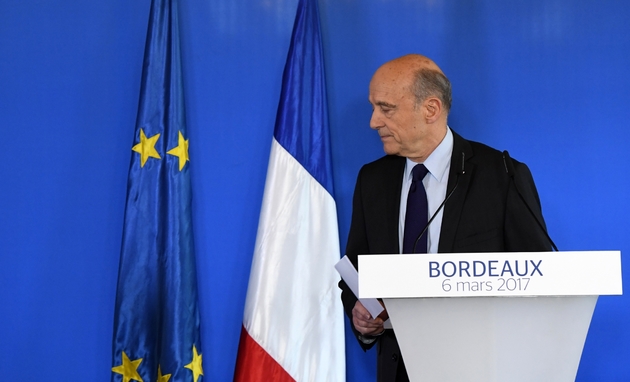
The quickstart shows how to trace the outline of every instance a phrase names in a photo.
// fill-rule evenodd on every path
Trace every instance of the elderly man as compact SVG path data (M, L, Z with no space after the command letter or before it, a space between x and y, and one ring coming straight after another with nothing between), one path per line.
M550 241L546 233L539 198L529 169L524 165L483 144L466 140L449 128L447 119L451 104L451 88L449 80L435 63L426 57L414 54L401 57L385 64L376 71L369 85L369 101L374 109L369 127L377 131L387 155L364 166L359 173L354 194L352 220L345 253L356 266L358 254L374 254L533 251L550 250ZM342 281L340 285L345 311L351 320L353 331L364 351L377 344L377 381L409 381L394 332L382 326L388 314L373 318ZM424 229L433 214L435 219ZM447 199L442 210L438 208Z

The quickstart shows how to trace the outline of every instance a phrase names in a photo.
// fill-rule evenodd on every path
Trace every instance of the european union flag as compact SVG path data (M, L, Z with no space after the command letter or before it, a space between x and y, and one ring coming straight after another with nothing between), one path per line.
M170 381L197 381L203 375L197 290L191 211L191 189L188 150L188 138L185 119L176 0L153 0L151 6L145 51L140 97L128 183L124 229L120 261L114 324L112 381Z

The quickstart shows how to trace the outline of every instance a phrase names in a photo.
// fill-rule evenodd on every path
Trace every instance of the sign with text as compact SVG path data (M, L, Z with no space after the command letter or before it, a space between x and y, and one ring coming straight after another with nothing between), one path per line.
M568 296L591 295L622 295L621 258L620 251L584 251L582 252L518 252L502 253L363 255L359 256L359 293L361 298L461 297L516 296Z

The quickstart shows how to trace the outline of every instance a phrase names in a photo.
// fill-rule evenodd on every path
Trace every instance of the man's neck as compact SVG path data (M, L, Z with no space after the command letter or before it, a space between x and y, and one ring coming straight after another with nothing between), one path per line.
M409 159L417 163L422 163L432 154L434 150L438 147L445 137L447 132L447 127L445 123L443 126L437 127L435 133L428 137L424 150L419 154L415 155L408 156Z

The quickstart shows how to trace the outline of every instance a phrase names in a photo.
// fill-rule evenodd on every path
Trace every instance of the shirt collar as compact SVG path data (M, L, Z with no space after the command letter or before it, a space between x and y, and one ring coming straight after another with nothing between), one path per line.
M449 127L447 125L447 131L445 136L441 143L436 148L423 163L428 170L430 174L440 182L442 182L443 178L447 172L450 164L450 160L453 148L453 135ZM406 179L411 179L411 174L413 167L418 163L412 161L408 158L406 158L405 175Z

